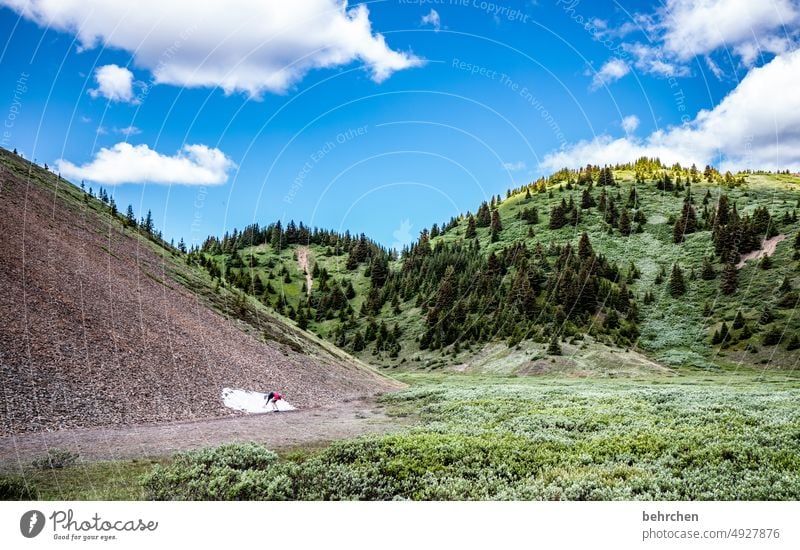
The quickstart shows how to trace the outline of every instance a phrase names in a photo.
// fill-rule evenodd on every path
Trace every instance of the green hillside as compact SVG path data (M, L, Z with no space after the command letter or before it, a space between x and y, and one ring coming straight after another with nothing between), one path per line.
M563 171L491 199L476 210L422 232L418 241L397 255L365 237L311 229L300 224L253 226L208 241L198 250L189 251L188 261L203 266L221 287L234 287L295 320L301 327L374 364L394 368L452 368L511 373L567 370L598 363L623 364L621 371L659 368L646 357L670 367L712 368L740 364L793 368L800 326L795 310L800 284L798 273L800 178L787 174L756 173L720 174L715 170L662 166L658 160L643 160L609 169L590 166L576 171ZM768 259L756 258L765 239Z

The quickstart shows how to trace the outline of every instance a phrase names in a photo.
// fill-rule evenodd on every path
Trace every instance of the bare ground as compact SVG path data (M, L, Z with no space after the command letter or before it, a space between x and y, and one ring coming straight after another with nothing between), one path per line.
M91 428L20 434L0 438L0 471L19 471L30 465L31 460L47 453L47 449L65 449L78 453L83 461L116 460L164 457L176 452L218 445L225 443L255 441L275 450L318 445L361 435L394 431L408 424L408 420L388 417L381 406L368 399L344 402L337 406L313 408L289 412L256 414L233 417L152 425L139 425L108 428Z
M760 250L753 251L741 256L740 262L735 266L739 269L743 268L746 261L754 259L758 260L765 256L771 256L774 254L777 244L784 240L787 236L785 234L781 234L774 237L762 241L762 245Z
M309 250L307 246L300 246L297 251L297 258L300 269L305 273L307 290L307 294L310 296L312 292L312 287L313 281L311 273L312 268L311 268L309 260Z
M157 246L137 233L66 182L0 149L0 424L0 436L34 432L201 420L231 415L219 397L223 386L264 391L276 388L300 408L332 406L347 398L355 399L397 389L402 386L341 351L332 348L286 321L265 313L251 314L246 324L236 315L241 308L227 300L235 294L215 288L207 273L186 264L183 257ZM219 310L209 306L213 299L225 306Z

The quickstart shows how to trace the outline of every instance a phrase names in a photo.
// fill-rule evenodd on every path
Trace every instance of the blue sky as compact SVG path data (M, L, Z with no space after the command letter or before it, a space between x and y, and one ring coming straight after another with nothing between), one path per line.
M670 161L712 163L726 169L800 169L798 1L784 0L754 3L741 0L669 0L664 3L585 1L492 2L480 0L387 1L345 5L336 0L255 3L238 0L224 3L134 2L0 0L0 36L7 37L0 59L6 112L2 144L93 188L108 187L122 209L131 203L138 215L150 208L166 237L194 242L248 223L295 219L315 226L366 233L389 247L409 242L424 227L477 207L480 201L562 167L627 161L646 153Z

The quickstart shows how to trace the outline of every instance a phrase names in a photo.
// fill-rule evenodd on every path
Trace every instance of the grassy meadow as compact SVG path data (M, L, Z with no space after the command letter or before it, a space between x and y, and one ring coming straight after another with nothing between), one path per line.
M492 375L408 373L397 376L410 384L409 389L382 397L391 415L415 418L414 426L398 433L340 441L322 449L300 449L276 454L255 442L184 453L160 461L78 464L57 470L27 470L26 479L44 499L211 499L323 500L356 499L466 500L479 499L589 500L798 500L800 494L800 376L737 368L722 368L712 373L685 371L673 376L646 376L619 378L519 377Z

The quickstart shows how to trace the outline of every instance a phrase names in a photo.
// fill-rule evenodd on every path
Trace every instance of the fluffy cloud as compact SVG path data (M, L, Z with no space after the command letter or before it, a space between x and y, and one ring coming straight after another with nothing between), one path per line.
M787 31L798 18L796 0L669 0L660 13L664 47L679 59L685 61L714 51L720 48L744 48L751 47L757 50L766 48L774 53L781 53L785 49L772 39L785 35ZM746 61L751 61L755 58L750 56Z
M596 89L615 81L630 73L630 67L626 62L618 58L612 58L603 65L600 70L595 73L592 80L592 89Z
M624 117L621 122L621 125L626 134L629 134L633 132L638 128L640 121L638 117L634 115L630 115Z
M136 146L122 142L110 148L102 148L91 162L78 166L64 159L59 159L56 163L57 170L70 179L82 179L110 185L130 183L184 184L189 185L214 185L224 183L227 179L228 171L236 165L219 149L200 144L186 145L174 156L163 155L151 149L146 145Z
M114 128L114 131L127 137L130 137L142 133L141 129L135 126L131 125L126 127L120 128Z
M609 35L626 36L641 33L646 39L645 43L636 41L624 42L619 46L624 53L623 58L639 71L659 77L689 76L692 58L701 57L716 78L721 79L725 74L711 56L723 51L727 60L738 58L740 64L748 68L758 65L764 55L778 55L792 50L797 44L800 15L800 0L666 0L664 6L651 13L633 15L631 20L615 26L615 30L601 29L595 32L599 40Z
M766 65L751 70L734 89L714 109L701 111L689 124L656 131L643 139L628 137L615 139L606 135L578 143L571 147L546 155L539 167L546 171L553 171L565 166L578 167L588 163L601 164L627 162L642 156L657 156L667 163L680 162L685 165L717 164L723 169L789 169L800 172L800 95L796 91L800 86L800 49L777 57Z
M133 85L133 74L129 69L113 64L98 67L95 72L95 77L98 87L87 91L92 98L104 97L111 101L131 102L134 101Z
M113 47L131 52L137 65L152 72L155 82L190 87L220 87L227 93L241 91L255 97L265 92L284 92L312 69L334 67L360 60L368 67L374 80L379 83L396 71L419 65L423 62L412 54L391 50L382 35L373 33L366 3L349 8L346 0L292 0L290 10L284 0L228 0L224 2L197 2L193 0L140 0L128 9L120 9L119 3L105 0L0 0L0 5L5 5L41 25L76 34L82 48Z
M440 15L435 9L431 9L429 13L421 18L421 25L429 25L433 26L435 31L439 31L441 27Z

